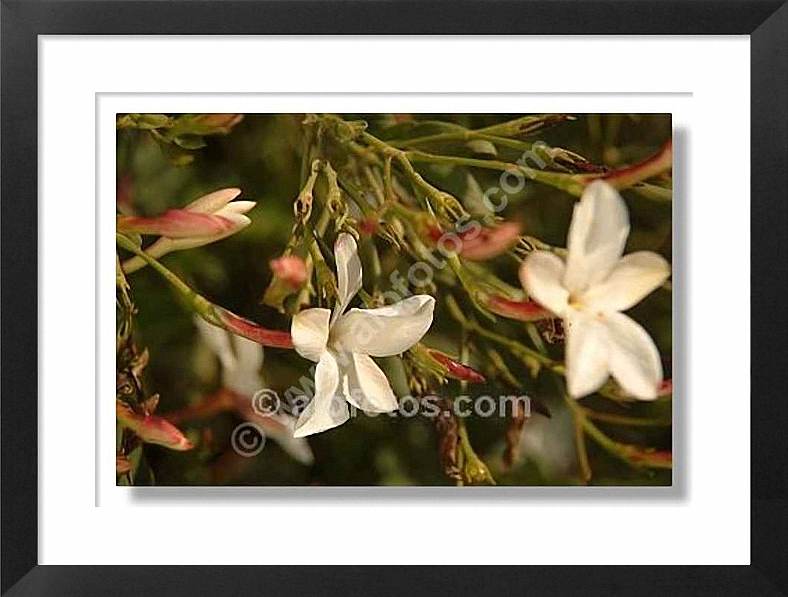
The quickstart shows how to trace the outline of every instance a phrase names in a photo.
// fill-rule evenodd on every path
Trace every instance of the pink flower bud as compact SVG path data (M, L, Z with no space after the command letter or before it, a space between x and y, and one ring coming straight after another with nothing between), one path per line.
M116 400L116 416L121 425L133 431L143 442L160 445L173 450L184 451L192 449L193 445L183 434L179 429L165 419L154 415L145 415L134 412L131 407L120 400Z
M120 216L117 221L117 227L119 231L150 235L158 235L173 238L183 238L220 235L233 229L234 223L231 219L218 215L195 212L183 209L172 209L159 216L154 217Z
M477 383L482 383L486 380L483 375L474 369L455 360L440 351L433 349L428 349L428 352L431 357L447 369L449 376L455 379Z
M234 234L249 225L251 221L245 214L253 208L256 203L249 201L232 201L242 192L239 188L224 188L200 197L181 210L172 210L157 218L136 218L120 216L117 222L118 230L136 232L143 234L163 234L160 238L144 249L151 257L160 258L170 252L194 248L215 242ZM145 266L145 261L139 257L134 257L122 263L125 273L132 273Z
M239 316L221 307L215 306L214 311L221 324L226 330L265 346L292 349L293 345L292 338L289 332L267 329L249 320Z
M465 238L461 237L463 244L460 256L473 261L480 261L489 259L504 253L516 245L519 240L520 226L512 222L507 222L493 228L483 228L478 234L466 233Z
M520 226L512 222L505 222L496 227L486 228L479 226L472 227L464 232L445 232L433 225L427 229L427 236L440 247L456 253L471 261L481 261L493 258L511 249L519 240Z
M271 261L270 266L276 277L284 282L293 289L298 289L307 281L307 269L304 260L297 256L289 255L280 257Z
M508 299L504 297L496 295L490 295L482 298L483 304L492 312L507 318L514 319L527 322L548 319L555 317L553 314L537 303L533 301L519 301Z

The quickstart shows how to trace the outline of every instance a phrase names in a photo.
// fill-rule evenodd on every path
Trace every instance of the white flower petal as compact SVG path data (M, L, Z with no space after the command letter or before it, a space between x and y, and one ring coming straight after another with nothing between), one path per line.
M656 400L658 387L662 380L663 374L660 356L657 348L646 330L628 316L615 312L605 318L610 340L610 370L613 376L625 391L637 398L644 400Z
M223 329L209 323L200 317L194 316L194 322L202 339L208 347L219 359L224 369L233 369L236 365L236 359L231 344L230 337L233 336Z
M566 309L569 293L563 286L563 279L565 271L564 263L558 256L546 251L536 251L529 254L521 266L519 271L520 281L530 297L544 307L557 315L561 316Z
M347 306L362 286L362 267L357 251L357 245L355 240L350 234L340 233L334 246L338 283L338 301L332 318L333 322L344 312Z
M564 284L571 293L579 292L606 278L622 255L629 232L629 220L627 208L623 200L613 187L602 181L596 181L587 186L579 202L575 206L567 241L568 254Z
M220 233L209 236L210 242L212 242L235 233L249 225L251 221L249 217L241 213L229 208L229 206L213 214L232 223L232 227ZM241 204L246 202L237 202ZM229 204L234 206L234 203Z
M263 347L258 343L234 334L230 334L235 354L235 366L224 370L223 385L241 395L246 396L253 396L263 385L260 373L263 362Z
M603 385L608 377L609 370L608 366L610 349L607 329L601 321L595 318L575 313L570 319L565 320L566 328L566 375L568 390L572 397L579 398L593 393Z
M244 214L254 208L257 202L241 200L243 201L233 201L214 213L216 215L225 216L228 214Z
M590 309L601 312L623 311L632 307L661 285L670 275L670 265L663 257L655 253L647 251L642 251L628 254L620 260L606 280L589 288L582 296L581 301Z
M330 310L321 308L304 309L293 317L291 325L291 333L295 350L303 357L316 362L320 360L325 350L329 334L329 326Z
M229 334L232 340L236 358L239 366L247 370L259 372L263 364L264 354L263 346L258 343L243 337L236 334Z
M348 367L343 369L344 376L343 381L345 398L352 404L363 411L376 413L393 411L398 408L397 400L385 374L369 356L353 352L349 357L350 362Z
M213 192L200 197L184 208L190 211L200 213L214 213L222 208L239 195L241 194L241 189L235 188L225 188Z
M339 387L339 371L336 359L326 350L315 368L315 395L299 417L294 429L294 437L298 438L321 432L338 426L349 419L349 411L346 401L342 396L337 394Z
M395 304L375 309L352 309L338 320L332 331L332 343L338 350L380 357L400 354L418 342L429 328L432 322L435 301L433 297L426 295L415 295Z

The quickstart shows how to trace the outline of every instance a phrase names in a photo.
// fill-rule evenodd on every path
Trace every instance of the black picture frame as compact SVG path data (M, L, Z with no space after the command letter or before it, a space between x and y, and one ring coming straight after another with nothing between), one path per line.
M617 594L660 595L670 592L717 595L778 595L788 593L788 451L782 437L788 417L788 400L784 395L788 354L788 311L785 306L786 277L778 275L788 256L788 3L784 0L383 0L115 1L2 1L2 175L1 236L2 365L1 388L2 496L2 595L215 595L268 594L398 595L412 591L434 594ZM743 34L751 37L751 438L751 566L507 567L435 569L431 567L382 568L165 566L153 567L37 566L37 356L39 331L37 320L37 223L37 36L46 34L590 34ZM747 250L734 239L722 251ZM719 534L725 535L726 520L719 520ZM727 446L719 446L721 459Z

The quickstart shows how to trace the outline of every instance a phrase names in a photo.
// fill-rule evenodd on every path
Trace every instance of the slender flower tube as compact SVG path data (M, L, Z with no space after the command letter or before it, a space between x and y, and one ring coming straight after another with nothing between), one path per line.
M226 188L204 195L181 209L169 210L159 217L147 218L128 216L120 216L117 221L118 231L160 235L162 236L147 248L145 252L155 258L159 258L171 252L194 248L215 242L236 233L249 225L251 221L245 214L255 206L255 202L247 201L232 201L242 192L239 188ZM123 263L123 268L126 273L131 273L140 269L146 265L145 261L139 257L134 257Z
M192 449L193 445L178 428L162 417L135 413L130 406L119 400L116 400L116 412L117 418L121 425L133 431L143 442L160 445L176 451L184 451Z
M622 189L671 169L673 159L672 140L668 140L658 152L639 163L603 173L596 173L580 177L587 182L594 180L602 180L618 189Z
M163 214L155 217L121 216L117 218L117 229L123 232L150 235L158 235L176 239L219 235L233 228L233 222L223 216L193 212L185 209L170 209Z
M652 400L657 397L663 375L660 357L654 342L644 328L622 312L634 306L664 282L670 275L670 266L664 258L653 252L641 251L622 256L630 228L626 205L614 188L602 180L589 184L575 208L568 235L568 251L566 263L552 253L541 251L530 253L520 269L520 279L530 297L563 319L566 332L566 375L569 394L576 398L595 393L611 374L626 392L641 400Z
M295 429L295 437L301 437L331 429L345 422L349 417L348 402L366 412L389 412L397 409L398 403L387 378L371 357L382 357L400 354L417 343L431 326L435 300L429 295L416 295L394 304L374 309L346 309L362 285L362 270L355 240L349 234L341 233L334 245L338 284L338 299L333 312L324 308L312 308L301 311L292 320L291 332L295 349L301 356L317 363L315 370L315 395L299 417Z
M273 330L263 327L224 308L212 304L214 313L218 319L221 327L233 333L248 339L259 344L279 348L293 348L293 344L291 336L287 331Z

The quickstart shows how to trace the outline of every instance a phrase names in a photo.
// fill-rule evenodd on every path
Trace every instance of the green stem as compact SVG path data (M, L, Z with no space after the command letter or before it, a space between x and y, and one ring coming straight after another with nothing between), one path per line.
M594 424L585 413L585 409L578 404L576 400L564 392L564 397L565 401L574 415L575 419L582 427L585 433L610 454L628 464L635 467L644 467L668 469L672 469L672 463L669 461L647 460L636 460L632 457L635 451L634 447L616 441L609 437Z
M361 139L386 157L394 160L414 186L425 194L426 198L434 203L436 211L452 219L456 219L467 213L457 199L427 182L413 166L408 156L410 152L406 152L391 146L368 133L362 131Z
M593 472L590 466L585 439L584 429L579 418L575 417L574 422L576 449L578 458L578 462L581 473L581 478L584 483L586 483L591 480Z
M527 116L477 129L468 129L460 125L450 124L454 131L433 134L410 139L390 141L390 145L401 146L409 146L423 144L453 141L464 141L479 139L489 140L504 145L501 141L515 143L514 149L530 149L532 145L509 137L533 134L551 124L571 119L568 115L550 115Z
M116 233L116 241L118 245L140 257L167 281L192 308L208 321L215 322L216 318L212 303L194 291L175 274L170 270L135 244L135 243L123 234ZM215 323L217 326L222 324Z
M519 173L529 179L564 191L576 197L580 197L586 185L583 178L577 175L545 171L532 168L524 165L497 160L493 160L456 156L439 155L418 151L407 151L404 156L411 162L421 162L450 165L474 167L504 172L510 172L516 175Z
M453 317L470 331L504 346L517 357L525 361L535 361L550 370L563 375L565 371L563 364L557 362L542 354L536 350L532 349L517 341L494 332L481 325L476 321L465 317L460 308L453 297L448 296L446 302L448 308Z

